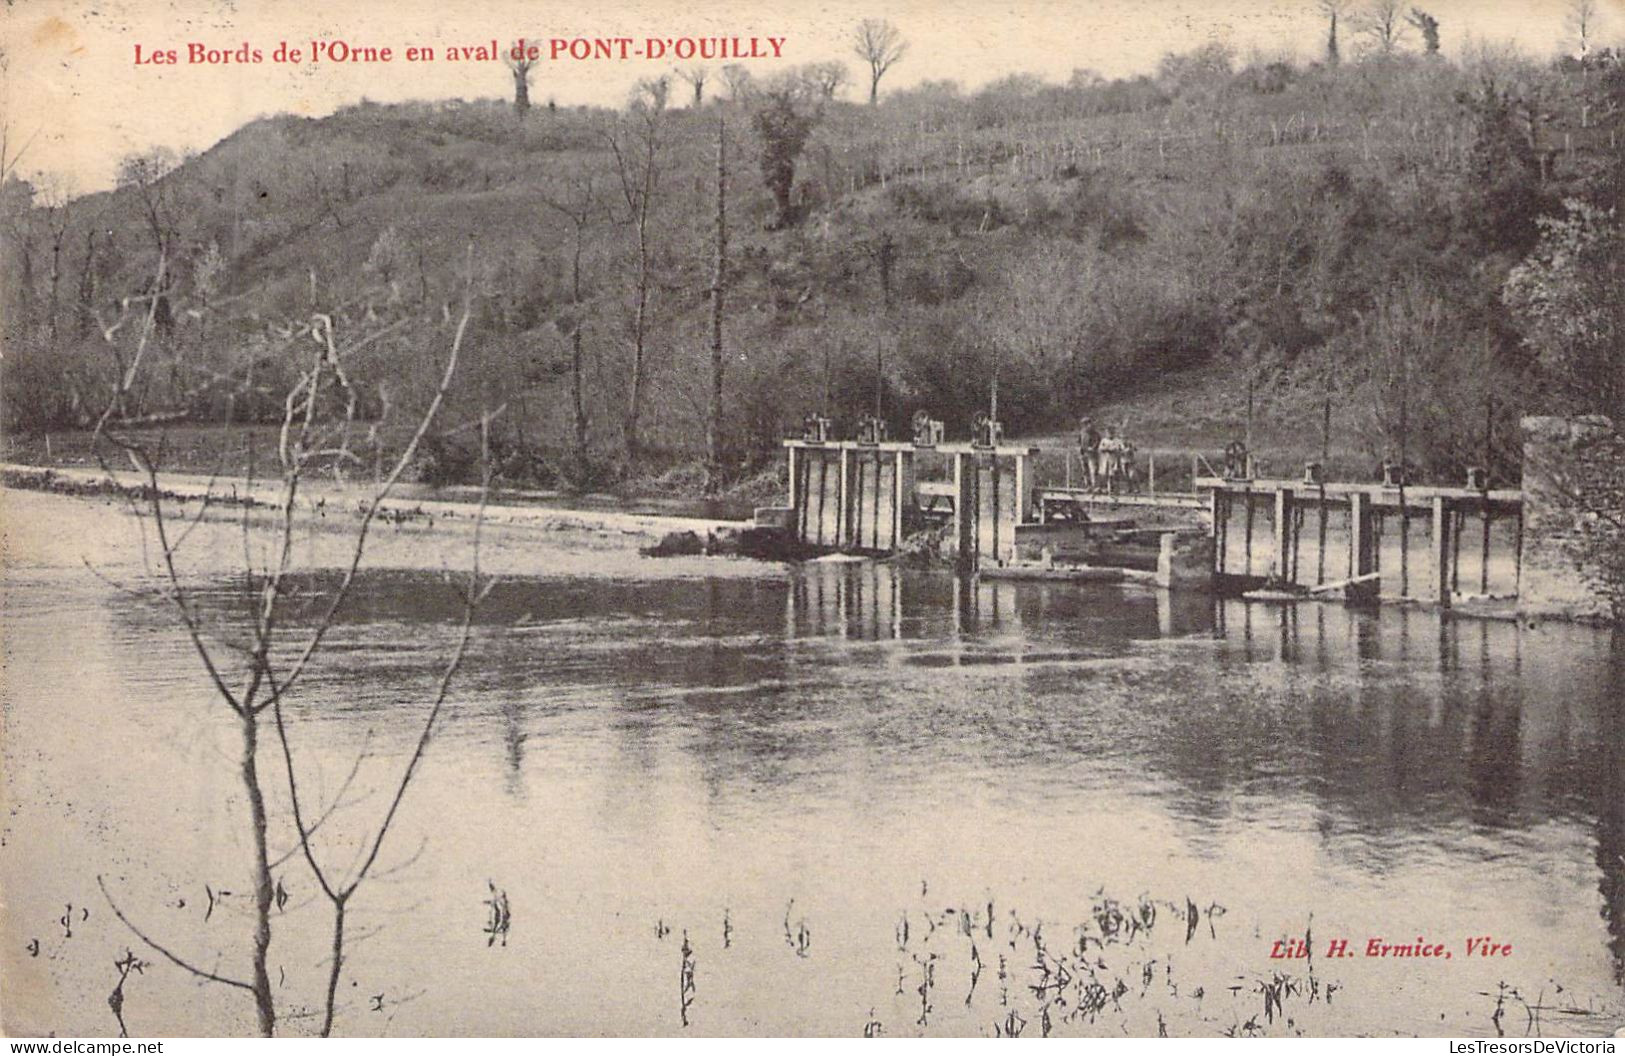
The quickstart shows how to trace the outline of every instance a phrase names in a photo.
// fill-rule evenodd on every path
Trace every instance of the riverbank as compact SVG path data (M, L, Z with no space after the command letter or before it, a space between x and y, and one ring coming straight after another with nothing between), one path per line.
M0 561L11 584L67 570L88 578L105 578L133 587L162 574L150 518L139 498L142 485L134 473L39 469L0 464ZM494 503L486 505L479 555L481 572L506 578L567 577L583 580L635 580L775 578L785 575L780 563L697 555L650 559L638 552L671 533L692 531L702 538L739 529L739 521ZM240 573L246 559L257 567L269 560L279 533L276 486L167 473L160 478L181 576L200 587ZM428 498L407 493L386 501L368 537L363 566L370 571L460 573L471 567L478 496ZM365 489L313 483L301 491L292 566L311 571L345 568L350 562Z
M556 529L575 526L657 538L671 531L703 532L742 529L749 521L725 517L701 517L639 511L556 505L564 499L556 494L518 491L493 494L485 509L485 522ZM141 497L147 484L135 471L38 467L0 462L0 482L7 488L47 492L78 497ZM184 503L208 502L223 507L271 508L280 501L281 482L180 473L160 474L159 487L165 498ZM419 485L401 485L380 505L380 517L394 523L472 520L479 512L478 490L466 487L434 489ZM300 508L325 517L328 511L350 509L371 498L370 486L311 480L300 483Z
M703 467L699 462L652 458L619 480L610 475L591 487L572 487L552 478L541 484L506 479L499 473L496 480L505 504L544 504L706 519L743 520L755 506L771 502L784 493L784 483L773 468L738 480L715 496L705 496ZM134 431L162 448L165 473L217 479L243 479L275 473L279 427L271 424L180 423L138 427ZM42 469L100 472L101 464L92 430L78 429L7 437L0 444L0 464ZM475 487L414 482L409 471L400 486L401 493L437 498L476 495ZM103 444L100 457L123 458Z

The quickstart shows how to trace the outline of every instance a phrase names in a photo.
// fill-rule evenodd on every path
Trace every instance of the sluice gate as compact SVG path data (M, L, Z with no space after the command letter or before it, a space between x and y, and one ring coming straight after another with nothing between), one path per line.
M1511 490L1253 479L1199 478L1195 487L1206 492L1214 543L1214 572L1220 590L1261 586L1311 590L1332 585L1360 593L1449 605L1458 598L1512 598L1518 593L1521 570L1523 492Z
M946 518L950 526L946 539L960 566L974 568L984 562L1006 564L1016 556L1016 526L1032 520L1031 464L1038 448L1002 444L989 446L964 443L925 445L908 442L820 441L799 439L784 441L788 457L788 505L779 511L795 541L809 546L852 552L891 553L901 548L905 536L928 517ZM921 458L946 460L946 480L920 480L918 472Z

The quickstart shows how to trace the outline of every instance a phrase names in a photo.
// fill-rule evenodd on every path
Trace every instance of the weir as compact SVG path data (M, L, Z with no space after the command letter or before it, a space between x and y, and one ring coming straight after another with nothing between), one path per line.
M1482 470L1468 470L1466 487L1410 485L1398 473L1381 483L1326 482L1314 462L1300 480L1251 477L1251 462L1236 474L1193 476L1190 492L1112 493L1037 484L1033 478L1037 447L1004 443L996 422L977 420L977 442L942 443L940 422L917 420L914 442L887 441L882 423L867 418L853 440L828 440L828 419L813 418L806 437L784 441L789 463L787 505L758 510L757 520L808 548L878 555L897 553L911 533L933 524L943 525L940 550L962 570L999 578L1078 581L1137 581L1268 600L1394 600L1418 602L1483 614L1607 619L1606 557L1598 558L1594 508L1612 510L1625 501L1625 452L1603 420L1525 419L1524 487L1491 489Z
M1483 601L1516 597L1521 573L1523 494L1516 490L1265 479L1195 478L1193 492L1155 495L1107 495L1033 486L1032 466L1039 449L1023 445L796 439L784 441L789 463L787 505L770 512L799 544L836 551L882 555L901 550L905 536L933 516L947 519L946 547L961 569L1017 575L1053 546L1056 502L1069 505L1081 531L1114 527L1103 508L1201 518L1210 545L1199 558L1220 594L1264 588L1307 593L1336 588L1349 597L1389 597L1451 606L1459 599ZM1156 577L1126 571L1125 575L1165 585L1198 585L1187 569L1176 576L1159 567ZM927 457L947 461L946 479L919 480L919 461ZM1033 576L1063 578L1067 572L1049 567L1047 555ZM1177 552L1181 544L1169 530L1162 549Z

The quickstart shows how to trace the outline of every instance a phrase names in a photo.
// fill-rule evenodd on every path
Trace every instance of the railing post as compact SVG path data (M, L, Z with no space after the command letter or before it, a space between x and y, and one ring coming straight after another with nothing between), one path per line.
M1290 559L1292 543L1294 512L1294 492L1287 488L1280 488L1275 492L1274 515L1274 548L1273 563L1274 577L1277 581L1290 582L1295 578Z
M1253 533L1255 514L1251 481L1249 481L1241 493L1245 505L1244 512L1244 546L1245 570L1243 574L1249 577L1253 575Z
M1369 494L1357 491L1350 494L1350 536L1351 556L1350 579L1363 576L1373 571L1372 527Z
M1432 500L1432 543L1435 577L1435 598L1441 607L1449 607L1452 599L1451 579L1450 512L1446 498L1441 495L1435 495Z
M808 458L813 458L819 468L817 487L818 508L816 520L810 519L812 541L820 546L829 545L829 541L825 539L825 523L827 519L829 463L826 450L818 448L815 459L810 450ZM811 492L812 474L810 461L807 472L809 493ZM811 514L809 502L809 519Z
M971 453L962 452L953 454L955 488L954 511L954 535L957 552L957 563L961 569L974 567L976 554L976 533L974 529L977 499L977 470Z
M838 549L847 545L851 539L852 519L852 496L850 484L850 474L851 450L843 444L839 450L839 460L838 511L835 544Z
M974 454L971 469L975 493L974 518L975 550L978 562L984 556L997 563L999 556L999 536L1000 490L998 457L990 452Z
M904 527L908 488L909 471L911 467L912 453L900 449L895 454L893 500L893 528L892 547L894 551L900 550L904 537Z
M1032 509L1031 500L1031 486L1030 455L1024 452L1016 456L1015 478L1016 496L1016 523L1025 524L1030 521Z

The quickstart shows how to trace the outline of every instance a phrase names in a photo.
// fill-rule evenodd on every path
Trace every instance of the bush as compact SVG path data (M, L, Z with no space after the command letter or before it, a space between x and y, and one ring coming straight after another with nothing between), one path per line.
M962 187L946 182L927 184L911 181L898 181L887 188L887 199L894 211L931 223L946 225L955 229L991 230L1011 224L1014 219L1004 204L989 194L970 194Z

